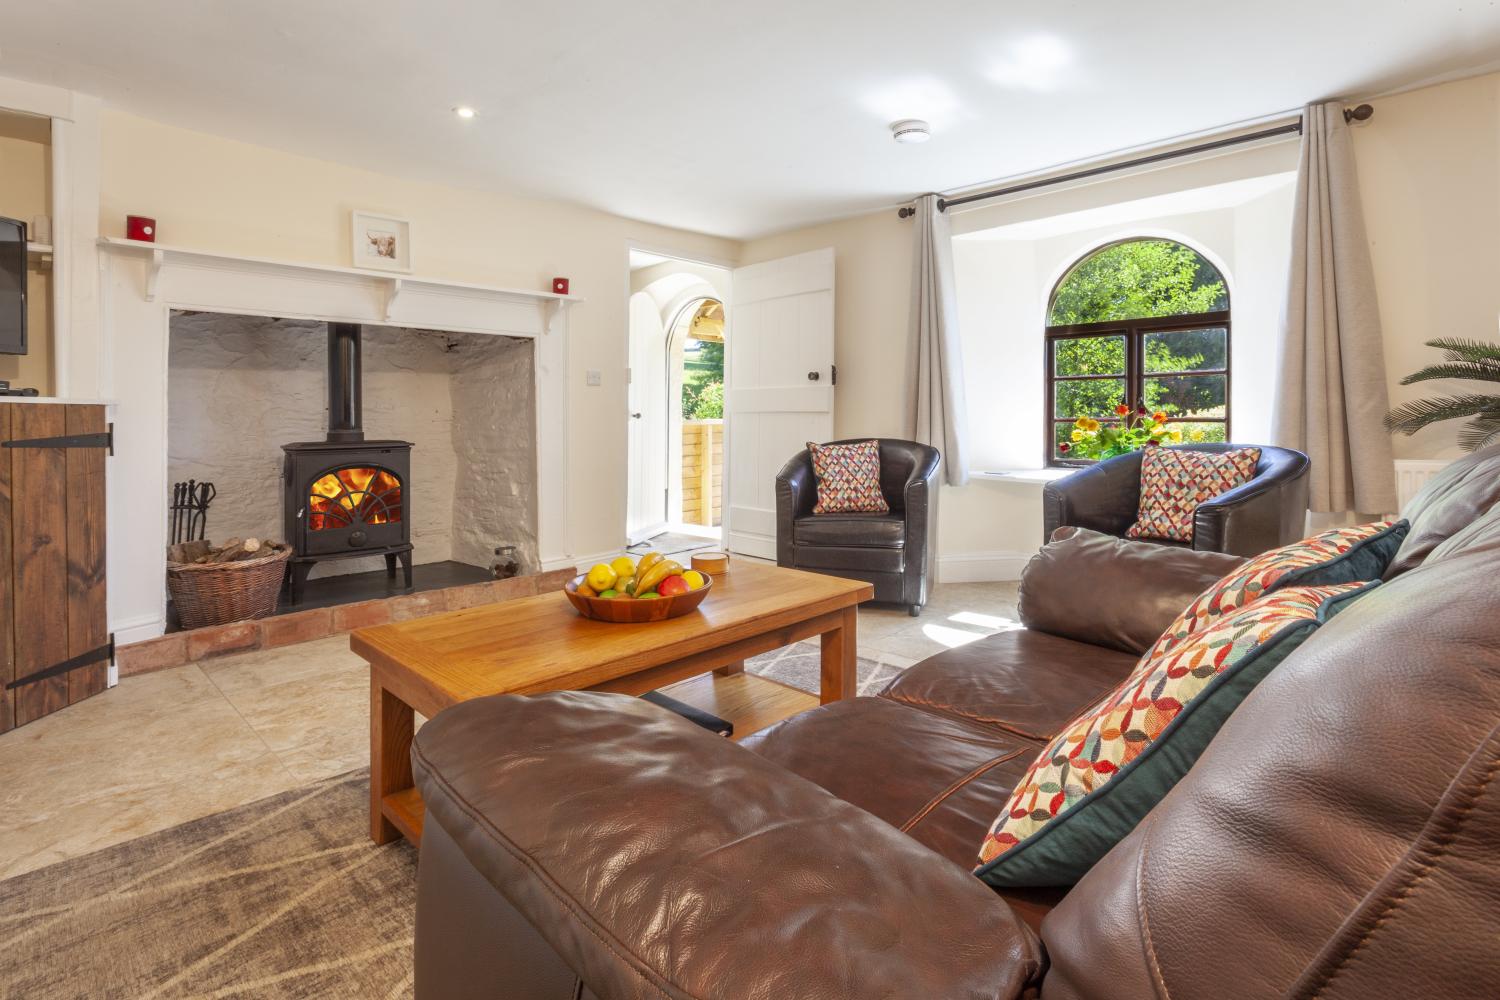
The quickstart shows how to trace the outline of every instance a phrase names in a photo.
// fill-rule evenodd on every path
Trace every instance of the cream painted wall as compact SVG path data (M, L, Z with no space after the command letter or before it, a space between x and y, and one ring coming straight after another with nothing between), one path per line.
M0 111L0 215L26 222L29 239L36 239L31 229L35 217L52 214L50 121L43 117ZM0 355L0 379L10 380L13 385L37 388L43 396L51 394L53 386L51 312L52 285L50 264L31 257L27 283L28 355Z
M1500 340L1500 156L1500 74L1491 74L1378 99L1374 119L1354 130L1361 194L1374 264L1392 403L1455 391L1475 391L1478 382L1432 382L1404 388L1396 384L1402 376L1440 357L1422 342L1441 335ZM1461 454L1455 443L1462 422L1450 422L1393 441L1397 458L1440 458Z
M1422 342L1442 335L1500 339L1500 118L1500 74L1490 74L1376 99L1376 117L1353 132L1384 333L1384 350L1392 402L1472 387L1473 382L1400 387L1401 376L1437 358ZM833 245L839 254L838 343L841 384L835 425L838 436L899 432L905 352L910 230L887 211L749 242L741 259L747 263L817 246ZM961 212L952 219L956 234L1197 186L1294 169L1297 144L1280 144ZM1237 210L1231 243L1236 285L1263 289L1263 294L1239 294L1234 301L1238 367L1247 326L1275 334L1282 304L1285 257L1252 250L1287 242L1288 192L1276 192ZM939 552L950 559L997 544L993 526L1032 517L1031 486L981 484L958 491L945 489ZM1457 422L1394 440L1398 459L1457 456ZM969 353L969 400L995 400L976 379L981 371L1000 363L1003 353L975 346ZM1268 423L1238 403L1236 437L1269 433ZM1242 373L1264 383L1274 380L1274 362L1258 352L1253 369L1236 368L1237 389ZM964 320L967 333L984 333L1016 320L997 311L989 320ZM962 288L986 262L960 254L955 267ZM1014 250L1008 260L997 250L989 266L1025 270L1036 265ZM1038 358L1003 358L1023 371L1040 369ZM982 526L977 536L963 522Z
M101 236L122 236L127 213L156 217L162 244L320 264L349 265L349 210L363 209L412 219L415 273L426 276L524 288L548 288L553 275L569 276L573 293L588 300L567 312L570 353L570 479L577 502L571 511L571 549L580 559L620 548L624 538L626 457L627 245L632 241L690 256L733 259L739 247L731 241L649 225L570 205L514 198L401 179L186 130L107 110L102 116ZM587 370L601 371L602 386L585 386Z
M1139 234L1178 236L1207 251L1230 275L1235 317L1235 435L1268 435L1270 382L1274 376L1274 337L1285 267L1291 189L1285 186L1237 207L1146 219L1105 227L1087 227L1040 239L996 240L974 238L981 230L1056 217L1188 189L1283 173L1295 167L1296 143L1280 144L955 214L955 264L974 470L1026 469L1041 466L1042 328L1047 294L1062 271L1087 250L1116 238ZM747 243L741 262L750 263L831 244L837 258L836 346L840 377L835 416L835 436L904 435L911 230L892 210ZM938 547L941 580L1013 578L1041 542L1041 483L974 479L967 487L941 489Z

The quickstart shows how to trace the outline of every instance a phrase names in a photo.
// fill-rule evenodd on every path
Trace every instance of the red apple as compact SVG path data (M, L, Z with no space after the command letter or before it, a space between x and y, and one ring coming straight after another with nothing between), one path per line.
M684 577L680 575L672 575L661 580L656 589L662 597L671 597L686 593L692 589Z

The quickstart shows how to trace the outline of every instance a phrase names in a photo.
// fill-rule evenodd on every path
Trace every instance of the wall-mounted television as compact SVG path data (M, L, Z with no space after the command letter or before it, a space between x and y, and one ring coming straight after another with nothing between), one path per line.
M26 297L27 283L27 250L26 225L21 221L0 217L0 354L26 354L28 350Z

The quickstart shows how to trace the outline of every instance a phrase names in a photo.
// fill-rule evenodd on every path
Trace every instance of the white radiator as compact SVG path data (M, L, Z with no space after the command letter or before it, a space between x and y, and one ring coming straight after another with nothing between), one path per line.
M1404 510L1409 502L1427 483L1433 476L1451 463L1451 458L1437 460L1396 460L1397 493L1399 508Z

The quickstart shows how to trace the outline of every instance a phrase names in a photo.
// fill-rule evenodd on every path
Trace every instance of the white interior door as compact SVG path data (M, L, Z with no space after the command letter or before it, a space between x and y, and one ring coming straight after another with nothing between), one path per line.
M656 301L649 295L641 291L630 298L630 329L628 407L628 469L627 532L629 544L635 544L665 530L667 525L667 458L668 438L666 334Z
M829 248L736 269L733 273L734 301L733 332L728 339L726 391L727 446L727 533L730 550L771 559L775 558L775 477L784 464L810 441L826 441L832 437L834 390L834 250Z

